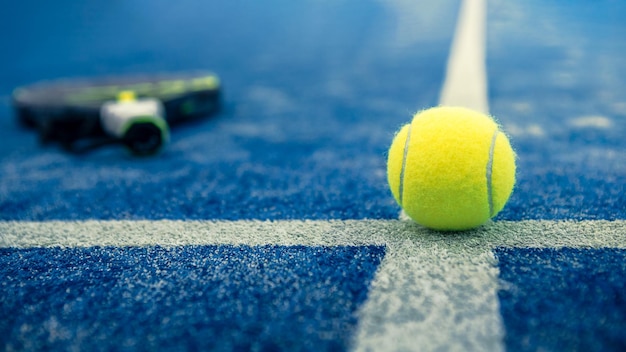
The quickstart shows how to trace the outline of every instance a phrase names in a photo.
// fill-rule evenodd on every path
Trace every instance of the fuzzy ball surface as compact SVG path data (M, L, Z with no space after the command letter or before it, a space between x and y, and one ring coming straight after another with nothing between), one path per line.
M451 231L472 229L483 224L503 209L514 188L516 168L515 163L516 156L507 137L496 122L490 116L469 109L457 107L436 107L418 112L410 123L402 127L394 138L388 153L387 172L388 182L394 197L407 215L420 225L437 230Z

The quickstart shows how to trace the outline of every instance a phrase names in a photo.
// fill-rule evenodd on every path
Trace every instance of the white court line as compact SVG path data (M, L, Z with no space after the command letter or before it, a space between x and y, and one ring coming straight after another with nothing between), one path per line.
M499 311L499 301L497 295L499 273L491 246L470 246L465 242L457 242L442 246L436 242L416 245L404 243L398 246L389 245L387 252L371 285L370 295L360 311L359 328L355 341L355 350L371 351L388 350L389 342L394 341L394 350L503 351L504 326ZM489 114L485 54L486 0L464 0L459 11L455 33L448 59L445 78L440 94L439 106L461 106ZM407 220L406 214L401 212L400 218Z
M393 350L499 351L503 350L504 329L497 296L499 273L491 246L469 246L467 242L459 242L444 244L427 242L417 246L410 243L403 243L397 246L390 244L371 286L370 296L360 310L359 326L354 345L356 350L371 351L388 350L390 341L394 342ZM455 33L448 59L445 78L440 95L439 106L461 106L489 114L485 54L486 0L464 0L459 11ZM400 219L408 220L406 214L401 212Z
M487 350L492 351L503 350L504 329L499 312L497 263L492 251L496 247L531 247L626 248L626 221L498 221L465 233L439 233L422 228L409 221L390 220L312 221L164 221L0 222L0 247L27 247L136 246L165 246L221 244L244 245L317 245L322 246L379 244L386 246L386 254L371 285L368 299L359 312L359 325L352 346L354 350L372 351L391 350L424 351L436 350L455 351ZM488 113L487 86L485 63L485 0L467 0L463 2L449 59L447 72L440 99L440 105L463 106Z
M499 247L531 247L626 248L626 221L503 221L493 222L474 230L461 233L442 233L428 230L411 222L398 220L264 221L162 221L94 221L0 222L0 247L28 248L35 247L146 246L158 245L167 246L224 244L239 245L297 245L320 246L355 245L385 245L386 254L372 283L368 299L360 310L359 325L353 343L353 349L373 351L386 350L487 350L492 351L502 349L503 330L497 301L498 273L492 249Z
M559 248L564 247L587 248L626 248L626 220L610 221L599 220L587 221L559 221L535 220L490 222L476 229L464 232L438 232L426 229L410 221L394 220L292 220L270 221L247 220L229 221L143 220L139 221L121 220L102 221L96 220L81 221L0 221L0 247L26 248L37 247L145 246L168 246L225 244L234 245L296 245L319 246L359 245L383 245L388 246L410 242L421 248L434 245L450 248L458 245L470 249L489 250L499 247Z
M464 0L460 10L455 33L448 60L446 74L440 96L439 104L443 106L461 106L485 113L489 113L489 109L487 89L486 58L486 0Z
M0 222L0 247L28 248L33 247L148 246L158 245L165 246L225 244L238 245L297 245L320 246L355 245L385 245L386 254L372 283L368 299L360 309L359 325L353 343L353 349L371 351L388 350L486 350L493 351L502 349L503 332L497 299L498 273L492 249L498 247L566 247L599 248L603 247L626 248L626 221L505 221L493 222L474 230L461 233L442 233L431 231L408 221L395 220L267 221L162 221L94 221Z

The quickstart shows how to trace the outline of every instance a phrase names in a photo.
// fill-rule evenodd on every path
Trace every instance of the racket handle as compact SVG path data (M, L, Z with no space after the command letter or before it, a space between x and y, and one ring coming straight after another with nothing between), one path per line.
M164 116L165 112L163 105L158 99L150 98L135 99L134 95L122 92L118 100L106 102L101 106L100 113L100 121L103 129L106 133L122 142L134 153L140 155L149 155L157 152L169 141L169 128Z

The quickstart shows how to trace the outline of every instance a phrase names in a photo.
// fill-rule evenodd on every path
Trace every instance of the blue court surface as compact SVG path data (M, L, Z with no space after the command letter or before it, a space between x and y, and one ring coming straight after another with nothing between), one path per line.
M626 3L615 1L444 1L358 0L181 1L47 2L27 0L6 5L0 13L0 150L0 350L38 350L397 351L465 350L486 351L625 351L626 347L626 40ZM499 122L517 153L516 185L508 204L491 222L465 233L444 233L427 230L403 216L387 185L386 155L394 135L417 111L439 105L461 105L492 114ZM159 155L137 158L119 146L104 147L83 155L72 154L55 145L41 146L35 133L17 124L11 98L15 87L64 78L181 72L207 69L219 76L223 91L220 113L172 129L169 143Z

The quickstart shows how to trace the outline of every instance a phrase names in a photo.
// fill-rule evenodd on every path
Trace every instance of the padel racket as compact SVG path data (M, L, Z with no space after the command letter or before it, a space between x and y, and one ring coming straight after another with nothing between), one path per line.
M121 143L137 154L151 154L159 150L168 138L170 126L191 120L207 117L219 111L221 87L217 76L209 72L187 72L181 73L123 76L112 76L87 79L71 79L43 82L18 88L13 93L13 103L18 121L25 127L36 129L43 143L57 142L71 152L83 152L105 144Z

